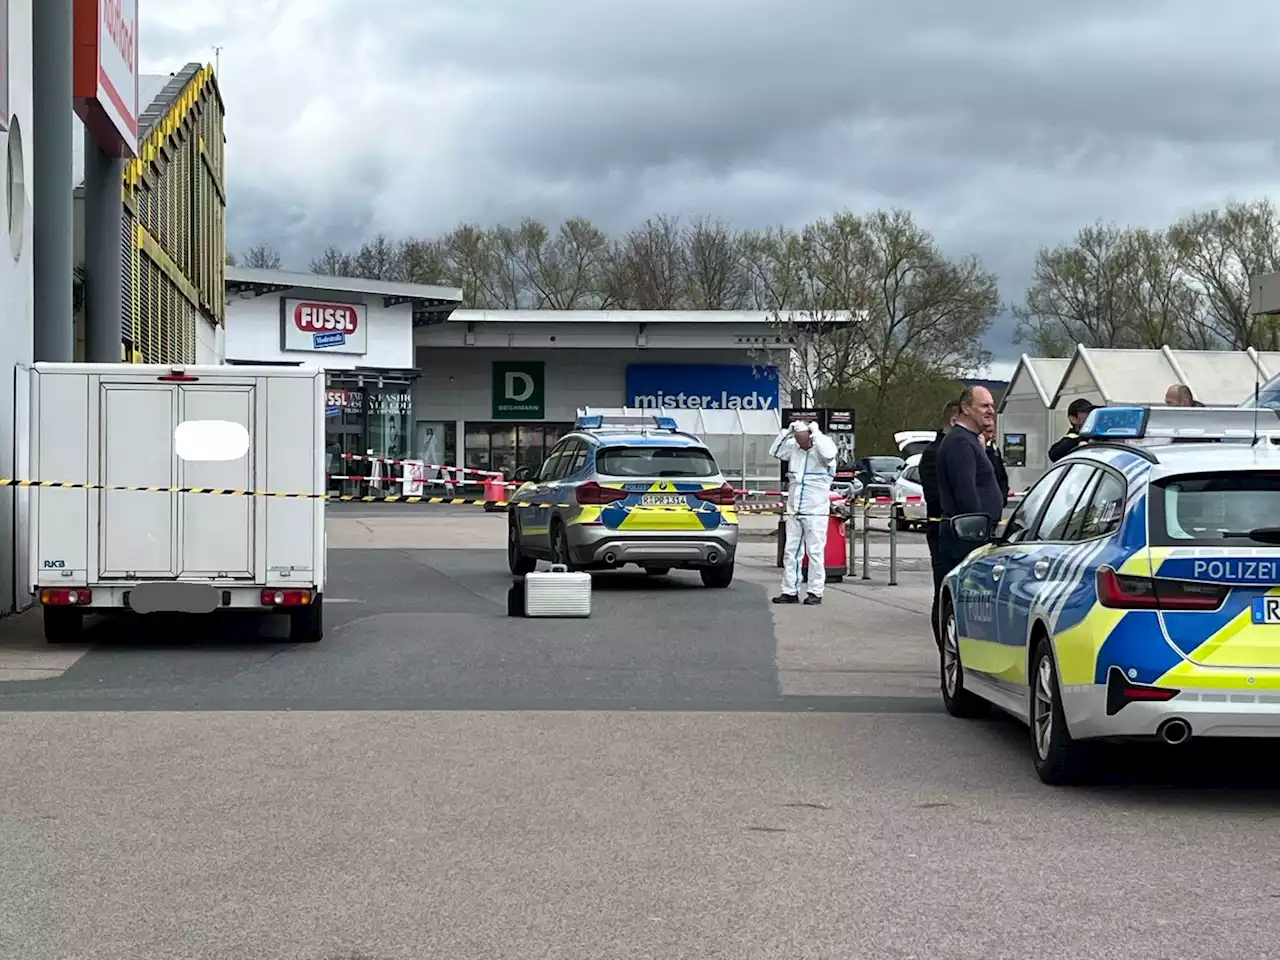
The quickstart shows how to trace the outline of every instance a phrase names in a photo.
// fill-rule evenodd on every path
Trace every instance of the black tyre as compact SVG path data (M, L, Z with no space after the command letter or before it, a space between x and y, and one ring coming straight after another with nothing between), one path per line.
M518 522L512 515L509 519L508 548L508 563L511 574L517 576L523 576L534 571L536 567L536 559L524 555L521 548L521 537Z
M291 642L306 643L319 642L323 637L323 595L317 595L313 603L306 607L290 611L290 637Z
M1030 736L1036 772L1043 782L1050 785L1071 785L1086 782L1094 770L1095 751L1093 743L1075 740L1069 733L1061 700L1061 692L1050 641L1042 636L1033 655L1029 686Z
M650 566L644 568L645 573L652 576L665 576L669 573L671 568L666 566Z
M566 532L562 522L558 520L552 522L550 533L551 563L563 565L567 570L572 571L576 569L570 551Z
M46 641L50 643L75 643L81 641L83 634L83 612L79 609L64 607L43 607L43 630Z
M719 566L704 568L699 572L704 586L710 588L728 588L733 581L735 569L734 563L730 562Z
M940 656L940 685L945 708L950 715L960 718L971 719L986 717L991 713L991 704L967 690L964 685L964 673L958 645L958 629L953 604L947 598L943 603L941 614L943 620Z

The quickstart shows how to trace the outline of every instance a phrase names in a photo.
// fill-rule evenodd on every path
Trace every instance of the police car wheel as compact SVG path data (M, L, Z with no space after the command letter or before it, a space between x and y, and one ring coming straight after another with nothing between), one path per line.
M1042 636L1035 650L1030 677L1030 736L1036 772L1043 782L1050 785L1070 785L1084 782L1093 768L1093 743L1073 739L1068 730L1062 705L1060 688L1050 642Z
M552 563L562 565L570 571L575 571L575 566L569 548L567 536L562 522L557 520L552 523L550 534L550 550Z
M958 629L954 608L950 600L945 600L942 612L943 625L940 658L941 690L945 708L949 714L957 718L974 719L988 716L992 707L989 703L965 689L963 668L960 659L958 643Z
M508 549L508 560L510 572L516 576L522 576L532 572L536 569L536 560L523 554L521 546L521 537L518 522L513 515L509 520Z
M704 586L710 588L728 588L732 582L734 575L734 563L730 562L719 566L700 569L700 575Z

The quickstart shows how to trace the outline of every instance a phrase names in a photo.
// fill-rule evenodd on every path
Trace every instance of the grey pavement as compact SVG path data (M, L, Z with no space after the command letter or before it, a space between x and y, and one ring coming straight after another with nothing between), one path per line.
M767 540L744 541L734 586L710 592L691 574L599 576L589 621L516 621L505 616L504 518L475 510L353 505L330 513L329 635L318 645L290 645L277 624L240 619L199 627L178 620L101 626L82 648L46 648L30 615L0 623L0 960L418 960L422 958L968 958L1256 957L1272 955L1279 930L1274 813L1280 792L1277 750L1253 744L1115 753L1096 788L1053 791L1033 778L1025 731L1010 720L961 722L939 712L927 569L905 566L893 588L881 561L862 579L831 584L821 608L770 606L779 578ZM900 553L915 564L925 553L919 535L903 535ZM872 554L884 557L887 538L872 530Z

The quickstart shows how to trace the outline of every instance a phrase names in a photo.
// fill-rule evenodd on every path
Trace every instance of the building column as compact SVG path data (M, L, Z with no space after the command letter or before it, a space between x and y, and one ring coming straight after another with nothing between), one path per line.
M34 360L39 361L68 362L74 360L73 273L74 269L73 162L73 0L41 0L33 4L33 204Z
M86 308L86 360L97 363L116 363L121 362L123 306L123 249L122 228L123 206L122 191L126 160L106 154L86 128L85 137L84 224L85 234Z

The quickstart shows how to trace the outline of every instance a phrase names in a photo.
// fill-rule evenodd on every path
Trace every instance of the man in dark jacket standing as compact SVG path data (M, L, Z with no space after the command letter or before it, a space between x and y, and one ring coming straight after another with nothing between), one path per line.
M997 482L1002 493L1006 504L1010 495L1008 473L1001 454L996 444L996 426L994 421L991 426L984 434L983 438L988 456L996 475Z
M997 524L1003 515L1004 498L982 437L994 424L995 404L991 392L983 387L966 387L961 396L955 425L940 444L937 457L938 486L942 520L938 537L938 564L942 576L934 575L937 582L967 557L973 545L956 539L946 521L953 517L972 514L984 514Z
M1095 406L1088 399L1078 398L1071 403L1067 411L1070 428L1066 435L1051 445L1048 451L1048 458L1051 463L1060 460L1082 443L1078 432Z
M943 439L953 426L959 410L959 403L951 402L944 407L935 439L929 443L921 453L918 469L923 494L926 506L926 540L929 552L934 582L934 598L931 619L936 641L940 642L938 630L938 598L942 577L949 571L940 569L938 558L938 541L939 519L941 515L941 502L939 496L937 466L938 449Z

